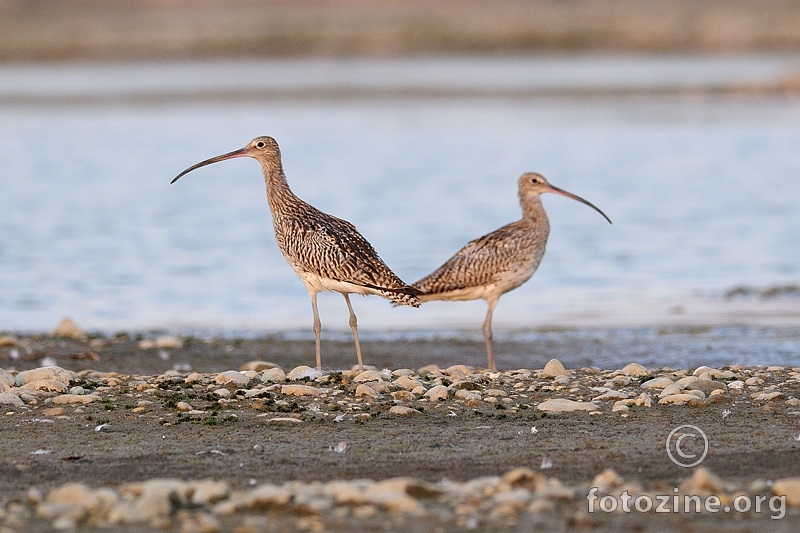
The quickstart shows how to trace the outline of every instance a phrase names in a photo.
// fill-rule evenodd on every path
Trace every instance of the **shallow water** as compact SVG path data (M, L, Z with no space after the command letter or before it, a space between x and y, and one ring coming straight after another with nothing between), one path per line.
M402 279L412 282L436 267L468 241L519 217L515 180L522 171L540 171L556 185L590 200L615 222L611 226L587 206L552 195L543 197L552 226L546 257L530 282L502 298L494 318L498 333L543 326L598 327L680 323L796 325L800 320L800 298L793 289L800 281L800 99L783 96L712 95L691 91L655 96L639 89L767 82L788 72L785 58L742 58L715 63L706 59L639 58L632 62L605 58L553 58L528 64L520 59L433 62L320 64L273 63L113 65L5 66L0 73L0 330L49 330L66 314L88 329L131 329L307 331L312 317L305 289L275 247L260 169L253 160L234 160L197 171L170 186L171 177L194 162L241 147L255 135L270 134L280 142L289 183L298 195L323 210L354 222ZM393 308L378 297L354 300L362 332L388 336L391 330L479 330L486 309L482 302L425 304L421 309ZM340 295L320 295L323 331L347 330L347 313ZM764 299L756 293L771 287L786 287L776 298ZM725 298L736 287L752 287L756 295ZM594 91L584 96L558 97L570 87ZM635 88L631 93L601 95L604 88Z

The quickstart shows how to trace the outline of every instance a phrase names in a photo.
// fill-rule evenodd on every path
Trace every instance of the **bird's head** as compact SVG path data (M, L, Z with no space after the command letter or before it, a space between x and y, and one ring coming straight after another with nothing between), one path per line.
M586 200L580 197L550 184L542 175L532 172L526 172L519 177L518 182L520 200L522 200L530 195L538 196L544 193L554 193L577 201L589 206L599 213L611 224L611 221L601 210Z
M262 163L268 163L276 160L280 161L280 152L278 144L272 137L266 136L261 136L252 140L243 148L205 160L188 168L183 171L170 182L173 183L186 174L201 167L225 160L242 157L252 157Z

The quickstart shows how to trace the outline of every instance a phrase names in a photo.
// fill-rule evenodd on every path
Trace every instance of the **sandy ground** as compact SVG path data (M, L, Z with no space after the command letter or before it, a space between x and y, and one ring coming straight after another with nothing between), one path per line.
M0 368L31 369L50 362L80 372L80 384L102 396L102 400L80 407L69 406L58 416L45 414L54 393L21 407L3 406L0 427L0 531L49 531L53 522L35 514L29 491L34 486L40 495L71 481L97 488L156 478L225 480L236 491L267 482L385 479L406 476L432 483L448 480L466 482L485 476L499 476L518 467L527 467L577 490L574 497L555 502L543 512L522 512L500 520L481 515L466 525L447 513L431 512L419 517L381 511L368 517L346 512L309 513L298 509L242 512L219 518L215 530L258 531L304 530L425 531L491 530L496 531L764 531L796 531L800 525L800 508L790 506L782 520L770 520L771 512L718 514L588 513L585 495L595 476L608 468L646 490L667 492L687 481L694 470L675 466L666 455L665 442L671 428L692 423L706 432L711 447L703 465L736 490L800 474L800 411L791 398L800 396L800 383L792 378L796 369L732 368L737 377L763 376L764 382L739 394L730 391L690 405L657 405L612 414L610 402L600 402L600 415L585 412L545 413L535 407L545 400L570 395L550 378L539 377L534 392L519 397L515 374L474 371L475 389L506 391L510 398L505 409L484 401L468 403L451 397L440 402L405 402L422 412L413 416L393 416L388 410L399 402L387 393L370 401L354 400L358 407L321 415L310 407L314 400L300 397L287 403L244 399L220 405L211 393L217 372L239 368L244 362L283 352L279 362L287 371L307 358L309 343L301 341L248 340L190 340L179 347L142 349L138 341L125 336L89 341L20 336L0 348ZM609 378L597 376L597 370L571 370L572 396L600 395L590 388ZM189 365L205 376L204 384L189 388L183 381L189 372L163 372L175 360ZM186 509L177 509L170 519L158 524L163 530L202 531L202 527L186 525ZM405 354L409 347L400 341L389 344L383 356L364 350L383 363ZM349 351L343 347L328 354L331 368L347 368ZM652 369L620 389L638 394L640 382L666 371ZM203 415L181 415L174 406L183 398ZM781 391L774 401L756 401L752 396L771 391ZM274 424L271 417L299 417L301 424ZM343 380L344 395L351 395L356 384ZM340 441L348 445L342 454L332 451ZM80 531L103 530L85 523ZM140 530L140 525L120 527L115 530ZM148 400L147 408L135 409L142 399ZM337 423L333 414L345 414Z

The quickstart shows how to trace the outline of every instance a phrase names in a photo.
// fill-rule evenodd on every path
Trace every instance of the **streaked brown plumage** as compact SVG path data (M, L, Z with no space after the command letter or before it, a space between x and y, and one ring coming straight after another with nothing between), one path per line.
M596 210L611 223L610 219L596 207L584 199L550 185L544 177L536 173L525 173L518 179L518 191L522 212L522 218L470 242L444 263L440 268L411 285L423 293L418 297L421 302L436 300L463 300L484 299L489 306L483 327L489 370L496 370L492 348L492 315L500 296L518 287L530 278L537 268L544 254L550 227L548 219L540 199L542 193L550 192L568 197L588 205Z
M252 157L261 164L265 179L267 197L272 216L277 244L286 259L306 286L312 305L316 346L316 367L321 369L320 340L321 325L317 307L317 294L324 290L340 292L344 297L350 313L350 326L353 332L359 368L363 368L361 351L357 329L357 320L349 298L350 293L379 295L396 303L415 307L419 306L418 291L404 283L380 258L372 246L350 222L322 212L299 198L290 190L283 170L279 147L274 138L263 136L253 140L246 147L198 163L181 172L171 183L193 170L216 162L239 157Z

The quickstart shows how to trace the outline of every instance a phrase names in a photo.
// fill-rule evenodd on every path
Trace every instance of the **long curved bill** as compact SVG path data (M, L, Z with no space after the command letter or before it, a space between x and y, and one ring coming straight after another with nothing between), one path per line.
M591 203L584 199L578 196L559 188L549 184L550 192L558 194L577 201L582 203L592 208L602 215L611 225L612 222L601 210Z
M188 173L201 167L225 160L235 158L249 156L245 147L234 151L211 158L196 164L186 169L174 178L170 183L174 183L183 176Z

